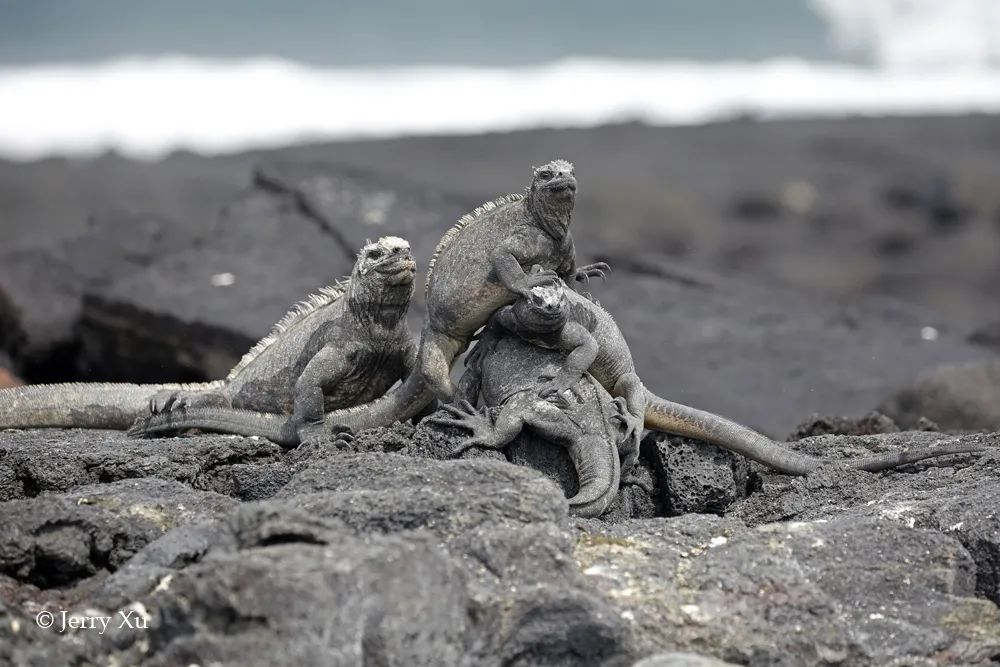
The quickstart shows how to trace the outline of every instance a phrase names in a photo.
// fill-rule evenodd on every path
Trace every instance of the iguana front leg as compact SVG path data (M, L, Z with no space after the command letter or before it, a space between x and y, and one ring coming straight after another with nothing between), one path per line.
M296 431L301 442L331 439L330 429L324 424L324 402L323 387L338 384L353 366L352 359L358 353L358 345L327 345L311 358L295 383L293 409L290 424Z
M530 298L530 291L532 287L552 284L558 280L558 275L555 271L547 270L534 270L530 273L525 272L518 258L510 248L502 246L491 252L489 257L498 280L510 291L524 298Z
M465 429L471 431L471 436L462 441L452 452L452 456L458 456L474 446L490 449L501 449L516 437L524 426L523 420L518 410L514 409L508 404L502 408L495 423L491 421L485 408L482 413L478 411L467 401L462 400L452 405L443 405L442 409L449 413L451 417L431 417L424 421L434 424Z
M560 330L557 342L558 349L568 352L565 362L559 372L549 378L538 393L538 397L545 398L552 395L562 395L567 391L573 391L582 400L577 388L581 377L593 363L597 356L599 348L597 341L589 331L581 325L575 322L569 322Z
M598 262L580 267L576 267L575 248L568 256L564 263L556 270L561 279L576 292L583 294L582 289L584 285L589 283L592 278L600 278L606 281L606 274L612 270L606 262Z

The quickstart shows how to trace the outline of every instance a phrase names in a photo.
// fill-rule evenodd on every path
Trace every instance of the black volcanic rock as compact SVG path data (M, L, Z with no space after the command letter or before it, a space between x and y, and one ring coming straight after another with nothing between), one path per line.
M652 432L641 442L642 457L650 461L658 479L662 480L662 499L670 514L699 513L723 513L730 505L746 496L751 484L750 466L747 459L710 444L681 437Z
M592 530L576 547L575 557L596 584L630 620L635 639L644 653L667 650L709 651L713 656L739 664L824 665L828 664L883 665L896 661L917 663L933 658L936 664L985 664L1000 651L1000 613L992 602L974 597L976 565L961 544L943 533L914 529L888 518L839 518L823 522L775 523L747 529L735 520L688 515L672 519L652 519Z
M266 440L222 435L192 438L134 439L115 431L48 429L50 430L0 431L0 501L36 496L44 492L61 492L92 484L147 477L184 482L196 488L232 495L240 495L240 490L246 487L246 464L260 465L261 475L276 475L287 478L281 459L282 448Z
M605 283L591 286L593 293L615 318L630 346L639 374L647 388L663 398L720 414L779 438L790 432L807 414L864 414L913 374L914 370L945 363L957 363L992 358L989 351L970 344L948 329L940 317L916 307L883 299L865 299L850 305L836 305L785 286L712 276L662 262L642 274L617 270ZM924 340L924 327L934 327L936 340Z
M970 342L990 348L1000 353L1000 320L984 326L971 333L969 337Z
M100 360L107 375L134 379L138 369L158 368L166 380L221 377L293 304L350 273L357 253L366 240L394 234L410 240L422 271L438 239L464 211L460 202L426 189L419 190L355 170L321 164L277 164L259 166L254 175L256 187L224 208L199 243L151 262L145 270L132 273L105 289L89 291L80 328L86 359L95 364ZM417 290L412 319L420 319L422 290Z
M923 370L911 381L903 385L893 392L879 405L878 409L891 417L903 428L919 428L919 419L924 418L930 420L943 430L1000 430L1000 359L960 364L947 364Z
M960 440L992 448L990 453L951 456L876 475L832 463L805 477L789 477L752 465L761 482L742 500L695 493L699 475L710 482L716 456L687 443L646 438L636 480L665 501L652 503L641 486L626 486L604 518L575 521L568 517L564 491L536 469L487 458L438 460L428 454L449 451L454 435L424 424L360 432L349 446L284 451L260 440L227 436L200 436L134 441L119 433L95 431L9 431L0 433L0 489L7 498L0 545L0 658L10 664L112 662L155 665L186 661L270 662L294 659L359 665L370 659L409 664L561 664L630 665L641 657L683 650L736 663L881 665L896 660L984 666L1000 652L997 521L998 436L905 432L866 436L817 436L786 444L789 448L834 459ZM114 627L103 633L44 631L32 619L42 608L141 619L147 628ZM690 510L719 513L650 518L682 503L671 496L682 488ZM231 496L265 498L243 503ZM675 457L671 447L691 450Z
M181 483L152 478L139 478L81 487L65 494L47 495L0 503L0 572L41 588L63 587L103 571L112 572L120 567L144 546L178 525L230 511L236 504L235 500L215 493L195 490Z
M49 244L10 249L0 254L0 290L7 293L6 317L14 319L14 325L3 325L8 332L15 325L20 340L8 348L27 373L39 378L85 375L92 371L93 359L77 358L78 335L76 329L83 312L83 295L92 291L101 292L120 280L147 267L156 259L162 258L193 244L198 236L192 230L156 215L120 210L108 210L89 217L86 231L79 236ZM57 369L60 360L71 365L70 369Z

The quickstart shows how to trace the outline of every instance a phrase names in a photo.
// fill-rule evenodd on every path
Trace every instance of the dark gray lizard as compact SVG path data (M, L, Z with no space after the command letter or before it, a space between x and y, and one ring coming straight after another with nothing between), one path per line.
M535 169L525 195L511 194L487 203L463 217L442 237L429 264L426 288L427 317L421 333L417 369L402 384L373 402L327 413L327 426L361 430L407 420L421 412L435 397L448 401L456 391L449 372L454 359L466 349L473 335L497 309L529 294L531 288L560 278L575 284L603 274L608 265L601 263L577 268L570 226L577 188L574 167L566 160L556 160ZM246 411L227 413L227 419L240 420L242 433L256 434L273 439L285 428L281 419L272 414ZM191 422L216 418L204 408L188 409L186 417ZM147 426L152 433L161 423L153 418ZM525 270L536 265L541 268L530 276Z
M456 455L472 446L502 449L527 428L553 443L564 446L576 470L579 482L578 493L568 500L571 513L585 517L600 516L612 502L619 489L619 445L625 434L625 420L621 407L593 377L578 368L590 366L597 354L597 344L587 331L575 323L567 323L568 309L545 299L544 295L553 291L551 287L532 288L532 298L519 300L507 308L515 313L523 334L529 334L543 341L559 340L562 347L572 348L569 358L562 352L505 332L500 327L488 327L466 362L466 370L459 384L456 404L442 406L451 416L431 416L429 422L469 429L473 434L454 451ZM539 396L540 378L557 377L566 379L564 393L545 392L545 397ZM485 407L482 415L472 405L480 399ZM489 418L489 408L500 408L494 421Z
M720 416L660 398L645 388L636 372L628 345L610 314L594 301L561 285L536 288L530 296L538 308L545 304L554 312L565 310L570 334L554 331L542 336L535 321L523 317L524 309L506 306L491 319L489 328L501 330L490 333L486 340L500 340L503 331L512 332L537 345L561 350L568 355L566 364L540 390L539 397L562 393L574 386L581 372L589 372L615 399L626 416L626 434L622 449L622 474L629 472L638 456L638 440L643 427L705 441L742 455L785 474L804 475L831 461L788 450L776 442L744 426ZM952 454L983 452L983 447L964 445L950 445L893 452L844 461L850 467L868 471L878 471L929 458ZM590 349L596 346L598 351L592 358Z
M406 240L388 236L361 248L350 278L323 289L295 307L277 323L271 333L252 348L222 381L184 385L147 385L87 383L28 386L0 391L0 428L57 427L128 428L151 408L165 420L174 419L174 429L185 426L177 420L190 409L214 410L220 422L202 427L240 433L238 420L231 419L235 408L287 415L281 439L298 441L308 430L323 430L316 424L324 412L374 400L407 374L414 364L415 348L404 319L413 293L416 266Z

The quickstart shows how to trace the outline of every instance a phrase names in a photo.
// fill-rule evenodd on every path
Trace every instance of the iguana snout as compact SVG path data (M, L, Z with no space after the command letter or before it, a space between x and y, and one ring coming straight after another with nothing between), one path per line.
M414 281L416 270L416 264L407 241L398 237L389 236L380 238L377 242L368 242L359 253L354 272L360 277L364 277L374 272L383 284L390 287L411 285Z
M526 330L537 332L550 332L558 329L565 325L569 316L569 305L562 281L532 287L529 293L529 297L518 300L513 307L515 317L520 321Z
M575 197L577 186L574 167L567 160L555 160L535 169L531 189L541 195L551 199L559 199L572 201Z

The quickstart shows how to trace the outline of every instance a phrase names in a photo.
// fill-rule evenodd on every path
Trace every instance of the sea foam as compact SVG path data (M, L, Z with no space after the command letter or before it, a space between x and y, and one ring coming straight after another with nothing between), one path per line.
M765 119L854 115L931 114L1000 111L1000 70L978 63L931 69L859 66L788 59L721 63L570 59L537 66L502 68L464 67L321 68L275 59L224 61L165 56L76 65L41 65L0 68L0 156L16 159L30 159L52 154L87 155L113 148L129 156L154 158L176 149L217 152L319 140L423 134L473 133L535 127L580 127L629 119L661 125L697 124L744 114Z
M1000 65L1000 2L994 0L810 0L810 4L827 22L833 40L842 50L862 55L884 68L920 70L920 69Z

